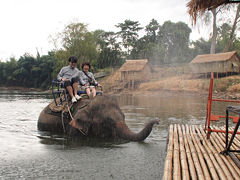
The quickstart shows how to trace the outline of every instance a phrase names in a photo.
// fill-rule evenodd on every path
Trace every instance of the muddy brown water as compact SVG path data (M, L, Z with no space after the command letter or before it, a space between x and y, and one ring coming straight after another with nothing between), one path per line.
M0 91L0 179L103 179L162 179L164 163L166 152L168 129L169 125L174 123L183 124L203 124L205 120L207 97L192 94L165 92L149 95L139 95L135 96L127 95L116 96L119 102L121 108L125 115L127 124L132 131L137 132L141 130L147 121L157 118L160 120L160 124L154 127L152 132L148 138L143 142L118 142L106 141L99 139L73 139L60 134L54 134L37 131L37 121L39 114L44 107L52 101L51 95L35 93L12 91ZM227 104L219 103L214 105L213 111L217 113L223 112ZM220 124L224 124L223 120Z

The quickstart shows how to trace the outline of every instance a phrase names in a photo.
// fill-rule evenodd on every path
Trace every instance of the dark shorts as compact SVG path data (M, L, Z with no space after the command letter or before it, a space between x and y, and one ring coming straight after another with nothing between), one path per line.
M75 77L76 78L72 78L70 82L70 80L64 81L64 86L65 88L69 86L71 86L75 83L79 81L79 78Z

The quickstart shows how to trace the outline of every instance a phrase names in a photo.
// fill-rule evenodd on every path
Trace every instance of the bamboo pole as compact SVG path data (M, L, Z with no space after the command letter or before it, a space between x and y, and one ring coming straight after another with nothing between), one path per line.
M232 175L235 179L240 179L240 173L239 169L237 172L236 167L238 168L234 162L233 162L229 156L220 155L220 156L223 160L227 166ZM224 151L223 150L224 148L219 141L217 136L219 136L215 133L213 133L212 136L213 137L215 138L210 138L210 140L211 142L218 152ZM201 129L203 136L205 136L204 131L203 133L203 129ZM199 129L198 131L200 131ZM231 163L232 162L234 163Z
M175 123L174 128L174 149L173 153L174 157L173 163L174 163L173 175L173 179L177 180L181 179L181 173L180 169L181 169L180 165L179 150L178 137L177 126Z
M226 138L224 133L218 133L216 137L218 138L221 143L221 145L224 147L221 149L225 150L226 146L225 142ZM238 172L239 175L240 173L239 169L238 167L235 163L230 156L225 156L227 157L229 161L237 172ZM234 144L231 148L232 150L236 150L236 148ZM216 129L220 129L219 127L215 127ZM239 159L239 155L237 155L238 157ZM230 139L229 137L228 139Z
M222 167L222 168L228 179L232 178L237 177L239 176L237 172L235 170L232 165L226 157L220 154L221 150L219 146L219 145L223 145L222 142L219 142L216 136L217 136L217 133L213 133L211 138L210 139L208 143L212 148L214 151L214 153L215 157L219 157L219 158L215 158L219 161L218 162ZM204 131L202 127L201 127L197 130L200 132L201 132L203 139L206 135L206 133ZM220 157L220 160L219 159Z
M190 133L193 139L193 141L194 143L199 156L200 162L203 169L203 172L206 179L213 179L219 179L214 167L214 166L211 160L203 146L200 141L201 141L200 136L193 132L195 131L195 130L193 126L191 126ZM211 172L211 176L209 172L209 170ZM206 164L205 162L206 160ZM212 174L212 178L211 177Z
M191 153L193 160L196 170L197 174L199 180L205 179L203 173L199 160L197 154L196 150L192 142L192 140L190 136L189 129L188 125L186 125L186 133L187 139L191 152Z
M236 134L235 137L237 139L240 141L240 134ZM234 131L234 128L230 127L229 130ZM238 130L239 133L240 129L240 127Z
M240 146L240 141L236 136L238 134L236 134L233 141L232 144L233 146L234 144L235 148L239 150ZM228 138L229 140L230 141L232 134L230 134ZM223 129L223 128L219 128L222 129ZM226 135L225 133L224 135ZM224 129L225 129L226 128L224 128Z
M173 125L171 124L169 128L169 139L167 151L167 155L166 156L164 169L163 180L171 180L172 178L172 170L173 154Z
M184 145L183 135L182 132L181 127L182 126L178 125L178 133L179 137L180 151L180 159L181 165L182 175L182 179L184 180L188 180L190 179L189 174L187 159L186 152Z
M240 146L240 141L239 136L236 136L239 134L235 134L234 141L233 142L238 148L239 150ZM228 129L233 131L233 128L230 128ZM229 140L230 139L232 134L229 136ZM221 129L223 129L222 127Z
M221 137L222 135L222 133L217 133L217 134L216 136L214 132L213 135L218 139L216 140L220 143L218 143L222 148L222 152L225 148L225 137ZM234 168L238 173L240 176L240 172L238 167L235 163L231 158L232 157L226 156L228 160ZM204 131L203 128L202 131ZM216 128L215 126L214 128Z
M202 126L191 126L185 125L179 126L181 125L170 125L169 130L169 139L166 158L165 162L163 179L200 179L232 179L240 179L240 173L239 169L234 162L229 156L224 156L219 154L219 152L225 149L225 140L224 133L213 133L209 140L206 139L206 134ZM238 138L233 144L231 149L236 150L240 145ZM220 128L214 128L217 129L222 129Z
M209 140L206 140L205 138L201 139L203 140L203 144L205 145L206 149L207 150L214 165L217 172L218 172L220 179L233 179L233 178L227 167L223 161L220 157L219 154L214 148L211 144Z
M231 146L231 149L236 150L238 149L238 147L236 143L235 142L235 138ZM219 133L220 137L222 137L224 139L224 143L226 138L225 136L227 136L223 133ZM225 128L217 127L222 130ZM229 135L228 140L230 140L231 136L230 137Z
M226 147L224 146L226 146L225 142L226 138L224 133L218 133L219 138L222 140L222 145L223 143L224 148L223 151ZM231 149L236 150L239 148L234 144L234 141L231 147ZM220 128L215 126L213 127L219 130L223 130L223 128ZM227 138L229 139L227 140L230 140L231 136Z
M182 124L183 135L184 143L186 151L187 158L189 167L190 175L192 180L197 180L197 176L195 168L191 154L190 147L189 149L188 141L186 135L187 137L186 133L184 124L183 126Z
M232 150L239 150L239 148L235 143L234 141L235 141L235 138L232 144L231 147ZM224 143L226 138L224 133L219 133L219 136L223 139ZM239 154L235 154L236 156L236 158L237 156L239 160L240 159L240 155ZM231 136L229 136L228 139L230 141ZM222 130L223 130L223 128L219 128Z

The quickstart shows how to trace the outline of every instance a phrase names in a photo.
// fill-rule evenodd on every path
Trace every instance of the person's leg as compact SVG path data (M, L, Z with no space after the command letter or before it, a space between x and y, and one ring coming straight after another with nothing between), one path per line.
M86 88L86 92L88 96L89 98L91 93L90 91L90 88L88 87Z
M79 82L78 84L79 78L77 77L74 78L72 78L71 82L72 84L74 96L76 99L76 100L80 100L81 98L81 96L78 96L77 92L78 94L78 88Z
M71 85L71 82L69 81L65 81L64 84L65 89L66 88L68 92L72 99L74 97L73 93L73 89Z
M65 81L64 84L64 86L67 90L70 96L71 96L72 102L73 103L77 102L76 98L74 96L73 92L72 83L69 81Z
M73 84L74 96L78 95L77 94L78 88L78 83L76 82L74 83Z
M92 93L94 98L96 95L96 91L95 87L91 87Z
M71 86L67 86L66 88L68 92L72 99L74 97L73 92L73 90Z

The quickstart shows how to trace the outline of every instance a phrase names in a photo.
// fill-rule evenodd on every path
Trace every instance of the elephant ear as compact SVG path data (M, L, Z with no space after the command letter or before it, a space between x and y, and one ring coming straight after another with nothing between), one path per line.
M70 124L70 126L80 131L83 135L87 135L88 129L84 129L83 126L78 123L77 122L75 119L72 119L69 124Z
M75 128L80 131L83 135L87 135L91 126L91 122L89 121L89 117L87 115L86 111L78 111L75 115L73 119L71 120L69 124L74 128Z

